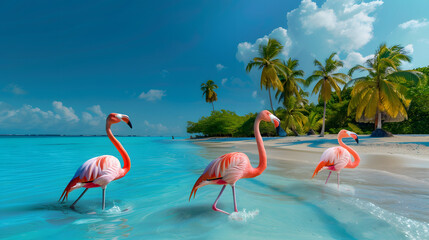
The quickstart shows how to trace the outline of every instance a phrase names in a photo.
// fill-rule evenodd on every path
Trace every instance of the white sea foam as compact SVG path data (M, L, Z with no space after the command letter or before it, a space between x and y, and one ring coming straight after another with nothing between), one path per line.
M76 225L85 224L93 223L103 221L103 219L99 218L93 218L89 219L83 219L77 220L74 222L72 223Z
M366 211L393 226L400 231L404 233L405 236L409 239L416 240L425 239L429 239L429 225L426 223L413 220L403 216L398 215L394 213L381 208L370 202L366 202L358 199L354 199L353 202L356 206Z
M231 213L229 216L229 220L231 221L235 221L246 222L254 218L259 214L259 210L257 209L252 211L246 212L246 209L243 209L243 211L235 212Z

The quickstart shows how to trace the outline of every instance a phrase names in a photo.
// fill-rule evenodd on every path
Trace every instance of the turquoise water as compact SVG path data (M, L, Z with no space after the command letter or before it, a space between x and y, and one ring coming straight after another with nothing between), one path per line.
M202 239L429 239L428 210L429 200L428 181L389 177L389 181L380 182L380 173L369 172L364 169L355 169L358 174L345 173L340 190L333 184L323 185L324 179L309 180L307 175L314 167L298 163L277 162L271 161L267 170L257 178L240 180L237 184L237 198L240 214L231 217L212 211L211 206L220 190L220 186L207 186L198 190L196 198L188 202L189 194L194 183L209 161L231 149L201 147L187 141L166 138L118 137L131 156L132 166L127 176L110 184L107 189L105 211L101 211L101 189L90 189L72 211L68 206L81 194L81 189L72 192L66 205L57 202L64 188L78 167L89 158L104 154L119 155L107 137L0 137L0 155L3 165L0 181L0 239ZM222 209L229 211L233 210L231 190L228 186L218 205ZM254 160L256 156L248 155Z

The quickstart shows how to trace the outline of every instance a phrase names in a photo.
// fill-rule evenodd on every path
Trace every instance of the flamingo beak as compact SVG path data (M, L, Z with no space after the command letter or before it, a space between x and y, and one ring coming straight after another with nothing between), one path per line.
M127 123L127 124L131 129L132 127L132 125L130 120L128 116L124 116L120 119L123 121L126 123Z
M130 121L128 121L127 124L131 129L132 127L132 125Z
M280 124L280 120L275 116L271 114L270 115L271 121L277 129L277 126L278 128Z
M359 144L359 140L357 134L355 140L357 143L358 144Z

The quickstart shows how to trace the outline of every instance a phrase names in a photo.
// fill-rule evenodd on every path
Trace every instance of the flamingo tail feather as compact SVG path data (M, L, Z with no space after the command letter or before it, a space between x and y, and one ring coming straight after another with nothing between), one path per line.
M325 161L320 161L315 170L312 177L313 179L318 173L319 172L323 169L323 167L330 165L329 164L329 163Z
M64 202L65 201L68 199L68 194L72 191L72 187L76 185L78 182L78 178L75 178L71 180L66 187L63 192L61 196L58 201Z

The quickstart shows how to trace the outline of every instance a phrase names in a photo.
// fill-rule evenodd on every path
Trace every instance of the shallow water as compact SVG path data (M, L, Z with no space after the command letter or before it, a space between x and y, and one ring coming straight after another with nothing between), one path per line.
M0 239L44 239L48 238L75 239L220 239L381 239L429 239L429 189L427 181L400 176L377 170L359 169L342 172L341 187L337 190L336 175L332 174L330 184L324 185L326 173L322 173L314 180L307 179L315 167L308 164L290 161L270 161L268 169L255 179L242 179L237 184L237 199L240 212L231 217L212 211L211 206L220 190L220 186L207 186L198 190L196 198L188 202L189 193L194 183L209 161L230 150L225 148L205 148L186 141L164 138L118 137L130 155L133 166L127 176L110 184L107 189L106 210L101 212L101 189L90 189L72 211L68 206L81 194L81 189L72 192L67 203L61 204L57 202L64 188L78 167L86 160L97 155L108 154L120 157L107 137L9 137L0 139L0 155L5 169L0 176L1 187L0 198ZM233 209L231 189L227 187L217 206L229 212ZM248 155L253 160L256 156Z

